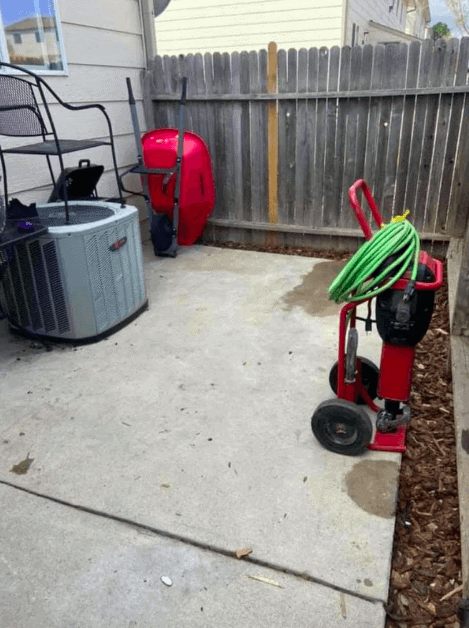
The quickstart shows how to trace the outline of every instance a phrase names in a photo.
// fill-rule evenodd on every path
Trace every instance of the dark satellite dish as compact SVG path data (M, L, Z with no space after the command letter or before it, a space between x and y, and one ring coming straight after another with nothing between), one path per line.
M170 1L171 0L153 0L154 13L154 17L156 17L160 15L167 7Z

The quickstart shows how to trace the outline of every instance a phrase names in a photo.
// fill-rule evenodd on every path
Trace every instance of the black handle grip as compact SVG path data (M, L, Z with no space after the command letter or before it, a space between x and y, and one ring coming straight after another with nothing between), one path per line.
M81 168L83 167L83 164L87 165L85 166L89 168L91 163L89 159L81 159L80 161L79 159L78 167Z
M182 90L181 101L180 101L182 105L185 105L186 101L187 89L187 77L183 77L182 80Z
M135 105L135 100L133 94L132 88L131 81L129 77L126 77L127 88L128 90L129 104L131 105Z

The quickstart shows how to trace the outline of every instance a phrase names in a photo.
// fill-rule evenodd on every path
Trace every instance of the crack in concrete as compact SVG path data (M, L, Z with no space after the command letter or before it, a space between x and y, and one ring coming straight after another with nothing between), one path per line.
M196 540L164 530L133 521L129 519L92 508L76 504L29 489L0 479L0 484L71 508L83 512L111 520L132 527L138 531L143 530L154 535L178 541L199 549L210 551L239 561L235 552L211 544L200 542ZM306 581L370 603L386 605L381 599L361 594L333 584L311 575L264 561L251 556L246 556L242 560L254 565L293 576Z

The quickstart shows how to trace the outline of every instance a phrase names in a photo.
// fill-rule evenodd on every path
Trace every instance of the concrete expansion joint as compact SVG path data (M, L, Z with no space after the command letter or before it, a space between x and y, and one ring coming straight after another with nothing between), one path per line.
M202 542L174 533L147 525L122 517L84 506L79 505L26 488L0 479L0 484L23 492L79 511L117 522L130 527L137 531L174 540L204 550L240 561L236 556L236 552ZM374 597L361 594L343 587L338 586L311 575L261 560L249 555L242 558L242 561L261 567L277 571L338 592L370 603L384 605L383 600Z

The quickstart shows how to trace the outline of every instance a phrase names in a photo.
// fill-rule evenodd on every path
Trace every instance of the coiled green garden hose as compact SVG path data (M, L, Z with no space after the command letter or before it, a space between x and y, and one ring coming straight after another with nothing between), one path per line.
M417 278L420 249L420 241L418 233L411 223L406 220L407 211L403 216L396 217L362 245L330 285L329 292L330 298L337 303L356 301L361 301L372 298L390 287L405 274L411 263L412 267L410 281L413 285ZM385 260L396 253L401 253L394 261L375 277L374 273ZM389 276L395 269L395 272L385 284L381 285L384 278Z

